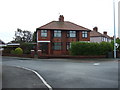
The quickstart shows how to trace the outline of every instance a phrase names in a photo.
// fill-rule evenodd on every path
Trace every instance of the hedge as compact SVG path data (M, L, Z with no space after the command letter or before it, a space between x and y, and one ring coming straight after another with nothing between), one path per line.
M16 48L15 50L11 50L10 54L11 52L11 54L22 55L23 54L23 50L20 48Z
M23 49L23 53L26 54L30 54L31 52L31 50L33 50L35 46L35 45L28 43L21 43L20 45L20 49L21 47Z
M107 42L95 43L81 42L72 42L70 50L70 53L73 55L105 55L109 52L113 51L113 47L111 43Z

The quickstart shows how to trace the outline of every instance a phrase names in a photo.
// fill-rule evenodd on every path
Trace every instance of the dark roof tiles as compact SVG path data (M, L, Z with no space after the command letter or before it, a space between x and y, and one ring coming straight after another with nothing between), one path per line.
M91 31L90 33L90 37L103 37L112 38L110 36L103 34L99 33L101 32Z
M49 23L38 28L39 29L48 29L52 30L50 29L63 30L86 30L90 31L91 30L84 27L78 25L68 21L61 22L59 21L53 21Z

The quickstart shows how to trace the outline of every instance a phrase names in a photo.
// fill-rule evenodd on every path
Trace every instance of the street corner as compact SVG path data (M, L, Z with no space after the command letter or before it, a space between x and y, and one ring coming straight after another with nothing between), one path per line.
M46 88L47 90L47 88L43 83L37 76L38 75L36 75L32 72L24 69L10 66L3 66L3 70L2 77L3 75L2 80L2 87L5 88Z

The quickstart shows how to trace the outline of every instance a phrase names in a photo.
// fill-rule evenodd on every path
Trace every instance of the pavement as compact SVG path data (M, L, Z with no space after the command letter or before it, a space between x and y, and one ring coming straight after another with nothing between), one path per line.
M118 90L113 88L118 88L118 61L116 60L105 60L99 61L95 60L88 62L89 60L88 58L87 62L80 62L85 60L78 60L70 59L72 60L64 59L30 59L28 60L24 58L15 58L3 57L2 63L3 65L3 76L8 75L10 75L6 73L11 73L9 69L10 68L4 68L4 66L12 67L12 69L15 69L14 71L19 71L17 72L12 72L13 74L9 76L16 75L18 74L18 73L23 71L25 73L27 72L23 70L16 70L16 69L15 66L24 67L29 68L35 70L45 79L48 84L52 86L52 88L111 88L114 90ZM25 87L34 87L34 85L30 85L29 86L29 82L25 81L28 83L28 86L26 83ZM19 74L18 77L25 77L28 78L25 76L29 74L24 75L25 74L21 75ZM7 76L9 77L7 78L2 78L4 79L3 82L6 83L5 79L7 80L12 77ZM13 87L12 84L11 85L7 85L10 87ZM34 74L30 74L31 75L30 77L34 76ZM13 79L13 80L18 81L17 79ZM24 78L22 82L24 82L25 79ZM37 79L36 78L34 82L36 82ZM9 84L11 81L11 80L7 83ZM18 79L21 80L22 80L22 78ZM31 79L34 80L34 79L35 78ZM9 71L4 71L7 70ZM23 86L18 86L21 87ZM110 89L105 89L108 90ZM37 87L36 85L35 87Z
M36 76L33 72L19 68L14 67L10 66L3 66L2 70L3 68L3 72L2 75L3 73L2 82L3 80L2 84L2 88L47 88L40 79ZM49 89L45 89L47 90Z

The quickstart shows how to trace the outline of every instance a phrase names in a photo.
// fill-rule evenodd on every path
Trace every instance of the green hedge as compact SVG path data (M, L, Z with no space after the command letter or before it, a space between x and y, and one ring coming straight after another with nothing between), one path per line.
M70 53L73 55L105 55L109 52L113 51L113 47L111 43L105 42L98 43L94 43L80 42L74 42L71 44Z
M35 45L28 43L21 43L20 45L20 49L21 47L23 49L23 53L26 54L30 54L31 52L31 50L33 50L35 46Z
M23 50L20 48L16 48L15 50L11 50L10 54L11 52L11 54L22 55L23 54Z

